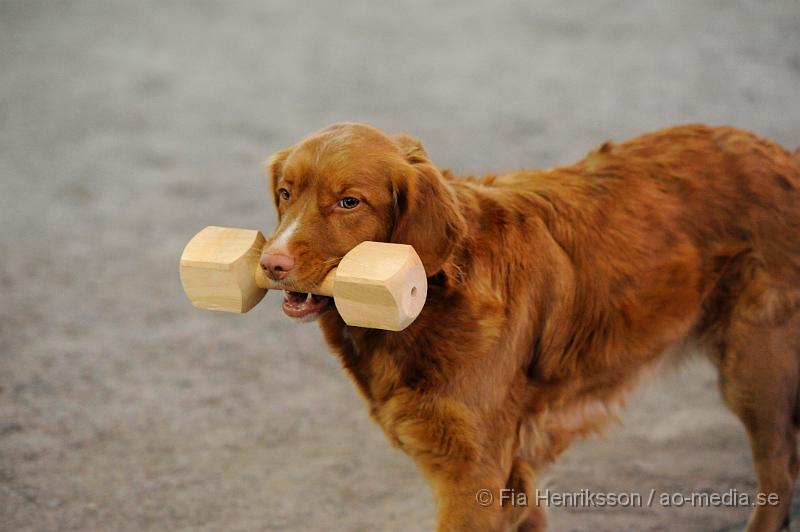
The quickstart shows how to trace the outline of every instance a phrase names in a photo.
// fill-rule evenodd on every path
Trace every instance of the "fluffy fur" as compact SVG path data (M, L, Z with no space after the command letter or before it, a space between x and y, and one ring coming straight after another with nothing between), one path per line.
M296 222L285 249L297 260L289 281L299 287L318 283L348 250L364 239L413 244L430 275L427 304L418 319L402 333L347 327L331 305L319 317L324 336L352 378L390 441L410 455L430 482L438 504L437 531L542 530L546 524L542 508L501 506L498 494L503 487L531 493L537 472L556 458L574 438L600 428L643 371L676 354L687 341L701 345L718 369L723 399L744 424L751 440L759 491L779 494L781 505L755 508L749 524L749 531L776 531L785 522L798 465L795 437L800 415L800 161L776 144L736 128L689 125L662 130L620 143L606 142L580 162L555 168L460 179L434 166L419 141L405 135L388 135L364 124L340 124L311 135L271 158L270 171L280 223L277 232ZM474 494L485 487L494 492L494 504L482 508ZM361 200L355 209L341 209L336 202L344 196ZM291 193L287 201L277 192L284 188Z

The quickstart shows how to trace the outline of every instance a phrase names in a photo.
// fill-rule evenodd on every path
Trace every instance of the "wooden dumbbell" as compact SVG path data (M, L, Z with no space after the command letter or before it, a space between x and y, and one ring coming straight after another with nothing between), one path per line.
M427 293L427 281L423 265L414 249L410 245L373 242L363 242L355 247L342 258L337 268L328 273L320 285L315 287L287 287L266 277L259 263L265 239L260 231L209 226L198 233L186 246L180 259L180 277L184 290L192 304L197 308L242 313L247 312L261 300L268 289L287 289L333 297L337 310L346 323L353 326L399 331L407 327L421 312Z

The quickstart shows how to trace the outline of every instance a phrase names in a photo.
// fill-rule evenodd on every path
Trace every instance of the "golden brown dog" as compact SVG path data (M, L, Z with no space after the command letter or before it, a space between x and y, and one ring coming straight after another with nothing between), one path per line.
M365 240L413 244L424 263L430 286L425 310L405 332L390 332L345 326L329 299L288 291L282 307L290 317L318 317L327 342L335 349L390 441L412 457L431 484L438 504L438 531L540 530L545 524L541 508L501 505L500 490L531 493L535 473L565 450L573 438L598 428L644 370L680 353L688 340L702 347L719 370L721 395L748 430L760 492L777 494L781 503L755 508L747 530L776 531L785 523L798 466L796 435L800 413L800 161L779 146L740 129L691 125L666 129L619 144L607 142L576 164L460 180L433 166L420 142L405 135L388 135L364 124L338 124L314 134L272 156L270 170L279 223L262 254L262 266L286 287L316 285L350 248ZM476 502L477 490L491 489L495 502L485 507Z

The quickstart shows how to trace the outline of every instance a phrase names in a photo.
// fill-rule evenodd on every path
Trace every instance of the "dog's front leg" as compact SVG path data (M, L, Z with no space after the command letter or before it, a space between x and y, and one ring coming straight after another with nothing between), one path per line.
M512 468L513 435L489 428L475 413L458 400L439 396L433 400L427 396L401 389L379 408L376 416L392 441L412 457L430 483L437 502L437 532L505 532L511 524L515 513L503 499Z
M486 468L480 471L472 471L463 476L439 475L431 479L437 503L436 532L501 532L507 530L509 525L507 511L503 507L501 498L505 482L500 471Z

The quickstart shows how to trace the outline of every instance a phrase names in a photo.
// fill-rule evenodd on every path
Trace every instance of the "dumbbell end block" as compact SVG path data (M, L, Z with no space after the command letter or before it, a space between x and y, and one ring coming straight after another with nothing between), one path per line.
M363 242L351 250L339 263L333 290L335 307L346 323L352 326L397 331L401 331L413 322L423 308L427 293L427 280L422 262L412 246L407 245L372 242Z
M260 256L265 240L260 231L210 226L196 234L186 246L180 259L180 278L185 292L193 306L204 309L240 313L248 312L252 308L263 298L267 290L256 285L254 273L259 267Z

